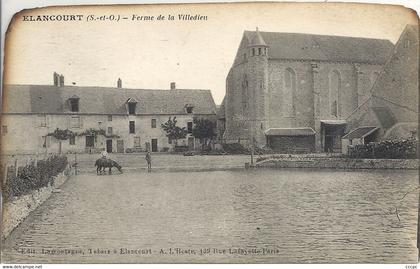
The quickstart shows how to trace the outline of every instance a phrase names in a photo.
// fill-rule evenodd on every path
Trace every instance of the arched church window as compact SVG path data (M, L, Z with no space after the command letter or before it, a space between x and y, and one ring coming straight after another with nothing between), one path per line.
M248 82L246 73L243 77L242 86L242 107L244 111L247 109L248 99L248 94L249 96L248 89Z
M340 97L341 79L340 74L337 70L333 70L330 75L329 92L329 97L330 111L331 115L336 116L334 117L341 116Z
M282 104L283 111L283 115L286 116L290 117L295 115L295 103L296 81L296 75L292 68L288 68L285 70L284 77L283 98L283 106Z

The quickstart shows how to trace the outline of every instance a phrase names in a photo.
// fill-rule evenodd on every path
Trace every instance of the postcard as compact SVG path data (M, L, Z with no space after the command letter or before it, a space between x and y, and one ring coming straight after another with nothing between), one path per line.
M14 15L6 34L1 123L2 232L1 258L3 263L48 264L77 263L263 263L299 264L326 263L392 263L415 264L418 260L419 165L418 161L419 39L418 16L413 10L394 5L334 3L205 3L189 4L58 6L24 10Z

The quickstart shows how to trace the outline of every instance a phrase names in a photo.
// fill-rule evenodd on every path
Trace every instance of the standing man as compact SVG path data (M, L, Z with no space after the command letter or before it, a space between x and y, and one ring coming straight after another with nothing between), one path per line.
M148 172L151 172L151 154L150 150L147 150L146 156L145 157L148 167Z
M101 158L106 159L108 154L106 150L105 150L101 152Z

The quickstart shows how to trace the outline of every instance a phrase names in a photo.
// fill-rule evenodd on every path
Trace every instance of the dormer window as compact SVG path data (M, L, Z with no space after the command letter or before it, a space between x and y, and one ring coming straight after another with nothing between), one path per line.
M69 101L70 111L73 112L79 112L79 97L75 96L74 96L70 98L69 97Z
M188 114L192 114L193 112L193 110L194 106L190 104L186 104L185 107L185 112Z
M129 98L126 103L127 107L128 114L131 115L135 115L136 113L136 109L137 101L135 99L131 98Z
M136 103L129 103L128 106L128 110L130 115L134 115L136 110Z

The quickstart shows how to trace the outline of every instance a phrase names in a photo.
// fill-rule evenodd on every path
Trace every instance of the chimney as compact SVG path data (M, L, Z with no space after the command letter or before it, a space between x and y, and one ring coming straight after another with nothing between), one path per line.
M59 84L59 76L55 71L53 74L53 78L54 86L58 86Z
M62 87L64 86L64 77L61 73L61 75L59 75L59 86Z
M117 88L122 88L122 82L121 78L118 78L117 83Z
M176 83L175 82L171 82L170 85L170 89L172 90L176 90Z

